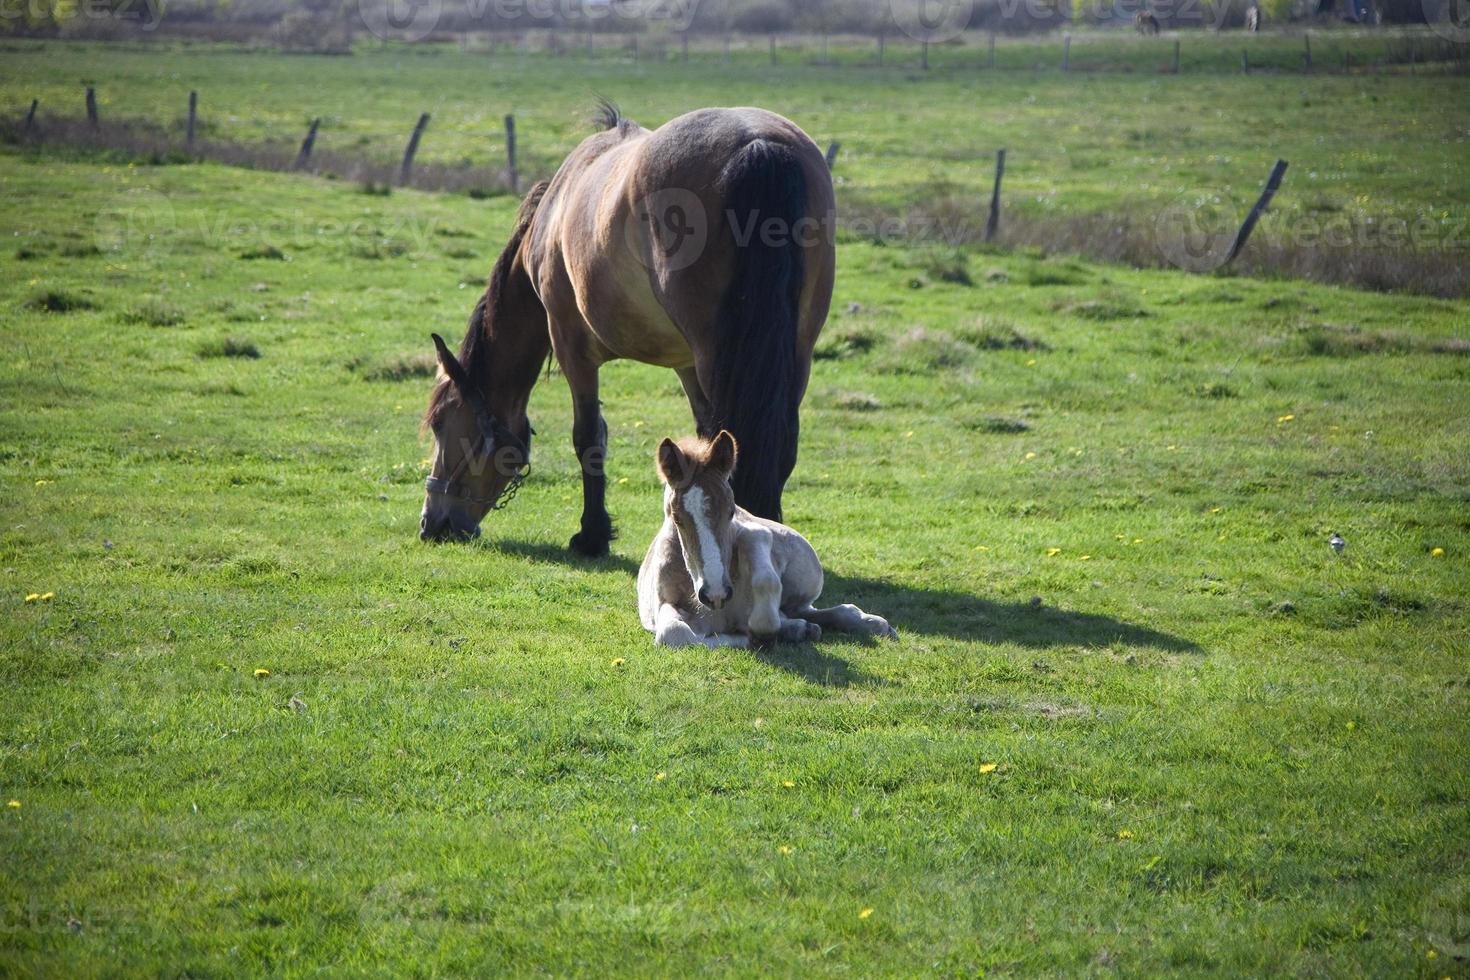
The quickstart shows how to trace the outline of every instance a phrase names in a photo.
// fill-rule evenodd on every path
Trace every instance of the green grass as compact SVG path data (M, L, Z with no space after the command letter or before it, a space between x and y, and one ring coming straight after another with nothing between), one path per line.
M1465 976L1470 898L1470 619L1468 304L1274 282L1130 270L1035 254L842 242L835 307L804 408L801 461L787 491L788 518L823 554L830 596L888 616L900 643L824 642L770 652L655 650L637 622L632 575L661 515L652 448L691 424L672 373L620 362L604 371L613 511L622 533L607 561L575 562L563 550L581 506L565 385L553 376L536 389L536 472L476 546L427 547L415 539L426 448L418 433L429 331L460 332L515 204L402 191L378 198L345 183L203 166L104 166L0 155L0 234L35 255L0 255L0 576L0 800L0 937L3 972L34 974L442 973L1269 974ZM241 118L317 89L330 101L391 56L299 62L290 93L258 83L273 57L184 52L174 67L223 73L204 99L236 99ZM1417 184L1381 173L1389 194L1434 196L1439 166L1464 148L1421 139ZM982 87L920 80L915 89L975 116ZM485 86L434 87L461 106L532 97ZM391 116L401 92L386 72L355 105ZM646 90L655 117L713 93ZM558 99L569 140L583 101L573 74ZM856 80L829 120L888 89ZM119 55L118 88L163 70ZM38 56L8 53L0 71L48 73ZM1041 79L1048 115L1082 115ZM895 173L892 160L863 171L875 187ZM1353 116L1368 134L1401 123ZM1164 131L1215 125L1192 114Z
M594 94L605 95L650 127L704 105L773 104L822 142L842 142L836 173L840 203L897 212L954 198L974 207L952 220L981 227L997 147L1009 149L1004 188L1006 213L1038 220L1088 215L1149 216L1169 205L1217 195L1247 209L1279 156L1291 162L1285 186L1256 232L1262 240L1293 236L1399 251L1385 221L1405 221L1417 249L1470 249L1470 187L1465 132L1470 131L1470 79L1463 75L1235 73L1227 70L1248 45L1260 64L1301 58L1299 36L1186 33L1181 43L1191 59L1179 77L1141 68L1135 73L1059 72L1060 39L1000 41L997 72L979 69L984 37L934 49L932 71L918 72L896 44L890 67L864 66L865 47L832 67L813 67L811 47L788 46L778 67L768 66L759 42L729 64L712 51L684 63L636 63L607 51L594 58L460 51L449 44L364 47L351 57L322 58L174 42L127 45L10 41L0 67L0 113L18 119L38 97L43 132L47 117L82 115L81 77L96 81L101 114L105 119L142 118L182 131L187 93L198 90L202 138L297 145L313 117L322 117L318 147L396 163L420 111L433 114L418 159L448 165L500 166L504 158L503 114L517 115L522 175L548 175L586 133ZM1074 39L1073 62L1085 69L1093 51L1106 60L1152 51L1161 63L1172 57L1172 42L1097 33ZM1334 66L1341 47L1380 48L1400 37L1344 30L1319 33L1314 42L1319 64ZM932 238L955 234L948 227L928 230Z

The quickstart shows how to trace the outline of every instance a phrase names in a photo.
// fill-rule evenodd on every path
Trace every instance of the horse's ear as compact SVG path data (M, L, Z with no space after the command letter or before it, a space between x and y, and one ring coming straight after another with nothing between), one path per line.
M672 439L666 438L659 445L656 455L657 470L664 482L671 486L677 486L687 479L688 471L687 462L682 452Z
M736 441L732 434L726 430L721 430L711 445L709 455L709 466L728 479L733 472L737 463L738 449Z
M438 360L445 373L459 391L463 397L468 398L473 394L473 388L463 368L440 335L434 332L431 336L435 346Z

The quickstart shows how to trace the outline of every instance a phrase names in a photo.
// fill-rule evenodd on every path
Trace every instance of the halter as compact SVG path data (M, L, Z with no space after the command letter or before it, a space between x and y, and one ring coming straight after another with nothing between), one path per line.
M505 508L514 498L530 471L530 453L529 440L523 441L487 410L479 399L474 400L480 403L472 405L484 444L484 456L493 460L499 443L503 442L520 450L525 461L499 493L493 496L483 496L470 493L461 486L457 479L474 455L467 452L447 478L428 477L425 481L426 491L474 504L488 507L491 512Z

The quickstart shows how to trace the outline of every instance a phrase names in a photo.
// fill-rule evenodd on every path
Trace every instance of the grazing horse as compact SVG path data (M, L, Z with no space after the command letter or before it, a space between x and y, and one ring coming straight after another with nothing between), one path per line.
M419 531L424 540L473 537L485 515L517 489L529 466L531 433L526 403L550 352L572 390L573 442L584 482L581 524L569 547L586 556L606 555L614 530L605 506L607 428L600 411L598 371L606 361L625 357L670 368L678 374L702 436L729 429L750 449L754 461L734 479L735 500L752 513L779 520L782 490L797 461L798 409L808 381L813 349L829 309L835 266L835 209L830 175L821 150L793 122L760 108L706 109L680 116L654 131L645 130L604 103L600 130L569 154L550 183L536 186L522 203L510 238L474 311L457 357L435 336L441 371L424 421L436 441Z
M819 610L812 605L823 589L823 571L813 548L799 533L777 522L763 519L738 506L730 483L739 452L735 438L722 430L713 441L689 440L679 443L666 438L657 450L657 468L664 485L664 522L645 556L638 578L639 617L659 645L743 646L777 641L798 642L820 639L823 628L898 638L888 621L847 604Z
M1244 23L1245 29L1249 32L1259 32L1262 22L1262 12L1258 5L1253 3L1246 9Z
M1161 29L1159 20L1152 12L1142 8L1134 16L1135 27L1140 34L1149 35L1157 35Z

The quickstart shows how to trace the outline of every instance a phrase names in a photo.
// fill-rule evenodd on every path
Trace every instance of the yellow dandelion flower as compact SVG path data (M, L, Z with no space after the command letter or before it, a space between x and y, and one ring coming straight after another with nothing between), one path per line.
M1024 459L1029 460L1036 458L1037 454L1033 451L1025 453Z
M1117 832L1117 838L1121 840L1129 840L1133 839L1134 835L1133 831L1126 829L1122 829Z
M973 550L985 552L991 550L989 546L981 545L976 545Z
M1171 444L1167 446L1167 451L1177 451L1177 444Z
M1218 506L1210 509L1209 513L1213 514L1217 514L1223 512L1223 507L1218 507Z
M1139 544L1143 543L1143 539L1139 538L1134 538L1132 542L1134 544Z
M1437 959L1437 951L1433 949L1429 949L1427 952L1427 959Z
M1284 424L1293 421L1295 417L1294 414L1287 414L1278 417L1277 424Z
M998 769L998 763L985 763L979 766L979 772L983 774L992 773Z
M1356 727L1355 721L1350 720L1345 723L1345 727L1347 731L1354 731Z
M783 780L781 784L783 788L794 788L796 784L791 780Z
M25 602L33 602L40 598L38 593L30 593L25 596Z
M54 598L54 592L49 591L40 595L40 601L49 601Z
M858 915L859 919L868 919L873 913L875 909L868 907L859 911Z
M794 848L788 845L783 845L778 848L778 852L784 856L792 854L794 852Z
M666 776L666 771L660 771L655 774L654 779L656 781L661 781L665 780Z
M1026 366L1034 366L1038 363L1037 359L1033 358L1026 361Z
M1046 555L1049 557L1053 557L1061 553L1062 549L1058 547L1051 547L1046 549Z
M255 678L259 679L263 679L270 676L270 670L263 668L256 668L254 671Z
M43 486L48 485L53 483L55 481L44 479L39 479L35 481L35 486Z
M625 658L619 657L611 659L610 666L615 668L623 666L626 663Z
M8 808L15 809L21 809L21 801L14 799L10 799L7 804Z
M914 430L910 430L905 432L905 438L911 438L914 434Z
M1434 547L1430 552L1431 557L1443 557L1445 553L1444 549L1441 547Z
M618 484L625 484L629 482L629 477L623 477L618 480Z
M1086 561L1091 560L1092 556L1089 554L1084 554L1079 557L1079 561Z

